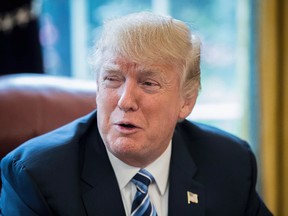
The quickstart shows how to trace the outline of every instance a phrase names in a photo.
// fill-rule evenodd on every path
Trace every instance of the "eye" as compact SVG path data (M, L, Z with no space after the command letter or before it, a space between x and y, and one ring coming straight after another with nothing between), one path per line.
M117 82L119 79L115 76L108 76L104 78L104 81L115 82Z
M143 85L151 87L159 85L155 82L147 81L143 83Z
M161 87L160 83L154 80L152 80L148 79L150 80L146 80L142 82L141 81L141 85L144 90L149 92L152 93L155 91L156 91L161 88Z
M106 75L108 76L104 76L102 81L105 86L109 88L116 88L120 86L122 81L121 77L120 77L116 75Z

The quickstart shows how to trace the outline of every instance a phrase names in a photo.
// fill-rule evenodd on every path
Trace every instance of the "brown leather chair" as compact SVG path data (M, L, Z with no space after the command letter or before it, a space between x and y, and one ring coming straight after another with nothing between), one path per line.
M95 109L95 97L96 83L93 81L82 81L70 78L58 77L46 75L34 74L19 74L17 75L6 75L0 77L0 160L9 152L27 140L52 130L90 112Z

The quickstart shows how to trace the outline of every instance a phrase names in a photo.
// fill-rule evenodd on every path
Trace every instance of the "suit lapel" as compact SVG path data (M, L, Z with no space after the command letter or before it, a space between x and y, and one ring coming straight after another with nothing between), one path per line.
M183 137L180 133L176 128L174 135L172 143L172 153L170 165L169 188L169 216L175 216L181 214L181 216L191 215L196 216L205 216L205 201L204 186L199 183L195 179L197 168L187 148ZM188 191L198 195L198 203L192 203L188 204L188 200L187 193ZM190 139L190 143L188 144L192 144Z
M105 147L96 127L95 125L90 131L86 137L82 146L85 146L82 157L83 157L82 174L82 183L81 187L83 194L83 202L88 216L99 215L114 215L125 216L125 212L120 192L115 174L108 158L107 153Z

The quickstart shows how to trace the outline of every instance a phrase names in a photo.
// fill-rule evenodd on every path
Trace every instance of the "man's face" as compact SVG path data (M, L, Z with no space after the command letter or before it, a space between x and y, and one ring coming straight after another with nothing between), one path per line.
M141 65L132 62L127 59L116 56L105 60L97 80L98 84L97 97L96 95L97 109L98 127L102 138L108 150L118 158L129 165L140 167L144 167L159 157L166 149L173 134L176 123L179 118L184 118L189 114L191 110L181 95L179 77L176 71L168 67L157 64L150 66Z

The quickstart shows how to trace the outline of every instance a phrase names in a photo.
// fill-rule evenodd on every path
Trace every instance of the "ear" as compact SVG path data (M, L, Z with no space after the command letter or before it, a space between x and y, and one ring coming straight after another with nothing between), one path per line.
M192 96L188 98L183 98L183 103L181 108L180 109L179 115L178 118L181 119L185 119L192 111L195 105L198 93L194 93L193 96Z

